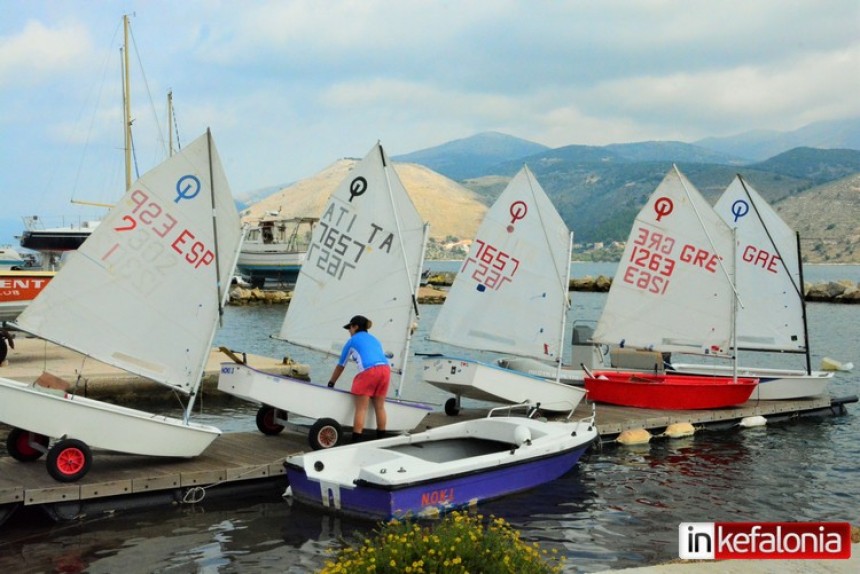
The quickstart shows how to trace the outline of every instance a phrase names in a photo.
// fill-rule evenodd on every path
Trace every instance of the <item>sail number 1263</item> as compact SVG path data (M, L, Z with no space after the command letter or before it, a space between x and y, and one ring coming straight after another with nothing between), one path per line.
M676 260L670 256L675 243L673 239L662 234L653 232L640 228L639 232L633 242L633 247L623 277L623 281L640 289L656 294L664 294L668 287L670 278L675 268Z

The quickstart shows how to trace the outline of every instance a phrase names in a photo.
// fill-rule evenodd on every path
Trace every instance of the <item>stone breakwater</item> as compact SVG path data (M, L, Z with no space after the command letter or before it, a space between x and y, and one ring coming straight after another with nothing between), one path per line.
M847 280L804 284L804 296L807 301L835 303L860 303L860 284ZM230 305L288 305L293 293L288 290L247 289L235 286L230 293ZM448 272L437 274L431 277L427 286L419 288L418 301L423 304L443 304L447 291L443 289L452 285L456 273ZM592 292L608 292L612 282L612 278L601 275L596 277L589 276L569 280L569 291Z
M229 300L229 304L234 305L288 305L292 297L292 291L284 289L276 290L272 289L268 289L233 287L230 292ZM446 295L446 291L428 285L419 289L418 298L418 302L424 304L441 304L444 300Z

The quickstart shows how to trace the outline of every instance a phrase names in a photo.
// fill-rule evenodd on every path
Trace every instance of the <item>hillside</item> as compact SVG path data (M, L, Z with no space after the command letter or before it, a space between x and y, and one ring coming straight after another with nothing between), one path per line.
M477 195L463 186L420 165L414 164L395 163L394 167L422 217L430 223L430 237L442 243L448 236L463 239L473 238L487 208ZM316 175L285 187L242 211L243 221L253 221L268 212L276 212L285 217L313 216L318 217L322 212L330 196L356 163L356 159L340 159Z
M487 132L392 158L396 161L409 158L410 162L395 165L421 214L432 222L431 236L441 241L448 237L471 239L486 209L502 191L511 177L525 164L529 166L580 243L626 241L633 218L673 164L677 166L713 204L738 172L745 177L773 207L786 210L786 220L793 226L796 221L805 237L826 239L815 255L806 255L836 262L854 252L850 240L856 233L847 222L859 220L852 202L839 200L830 185L852 190L851 177L860 173L860 152L856 149L819 149L811 145L846 142L851 145L860 139L860 121L848 120L840 123L818 123L788 134L756 132L738 136L734 143L743 143L747 137L779 151L754 164L744 159L743 146L724 141L725 146L711 146L712 140L701 140L695 144L673 141L651 141L600 146L572 145L552 148L496 132ZM282 209L285 214L303 215L320 212L329 194L353 164L338 162L318 175L285 188L254 205L252 213ZM800 144L792 149L782 147L788 142ZM796 213L791 209L794 204L803 205Z
M814 188L773 205L775 209L785 221L801 235L804 260L816 263L860 263L860 173Z

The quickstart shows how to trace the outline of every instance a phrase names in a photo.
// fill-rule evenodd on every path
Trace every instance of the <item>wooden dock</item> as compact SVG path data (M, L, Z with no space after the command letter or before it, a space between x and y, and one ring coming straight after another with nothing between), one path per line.
M191 460L162 459L94 451L93 465L89 473L77 483L58 483L49 476L42 460L30 463L19 462L7 456L0 457L0 525L21 506L40 506L54 519L67 520L95 513L145 506L166 506L182 503L198 503L207 496L243 489L258 493L265 490L279 496L287 484L282 463L286 456L309 450L306 435L287 430L282 435L266 436L257 432L229 433L221 436L200 456ZM709 428L718 430L736 427L745 417L764 416L770 423L810 416L837 416L847 413L845 405L859 400L855 396L838 399L822 398L792 401L752 401L738 407L704 411L658 411L596 404L596 420L602 443L612 442L625 430L644 428L657 437L672 423L690 423L697 429ZM487 414L483 410L465 409L455 418L439 412L430 413L416 431ZM592 407L588 404L577 408L575 419L590 416Z

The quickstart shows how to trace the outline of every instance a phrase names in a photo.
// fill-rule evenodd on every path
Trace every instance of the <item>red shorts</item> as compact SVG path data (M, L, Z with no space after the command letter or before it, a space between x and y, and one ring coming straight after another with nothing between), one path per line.
M390 367L387 365L378 365L367 369L357 374L354 378L351 389L352 394L375 397L385 397L388 391L390 379Z

